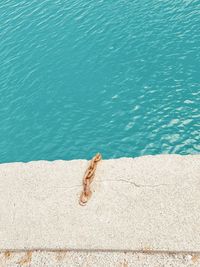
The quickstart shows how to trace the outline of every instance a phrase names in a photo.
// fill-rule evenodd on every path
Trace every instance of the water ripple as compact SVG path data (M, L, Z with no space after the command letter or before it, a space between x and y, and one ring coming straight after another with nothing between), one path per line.
M200 1L173 0L165 1L127 1L123 0L109 1L64 1L59 0L31 1L4 0L0 4L0 59L1 63L0 72L0 162L25 161L40 159L56 159L89 158L97 151L103 152L104 158L166 153L194 154L200 152L200 109L200 52L199 48L200 40L199 28L200 22Z

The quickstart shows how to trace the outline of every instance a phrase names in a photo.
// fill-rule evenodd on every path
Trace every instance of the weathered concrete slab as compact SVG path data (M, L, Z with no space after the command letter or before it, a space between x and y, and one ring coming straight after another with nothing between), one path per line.
M163 251L200 251L200 155L192 156L162 155L160 156L149 156L132 159L126 158L115 160L106 160L99 163L96 175L92 185L93 194L87 205L83 207L78 204L79 197L82 187L82 178L87 167L88 162L84 160L47 162L43 161L25 163L0 164L0 249L82 249L93 250L97 249L120 250L131 250L138 251L142 250Z

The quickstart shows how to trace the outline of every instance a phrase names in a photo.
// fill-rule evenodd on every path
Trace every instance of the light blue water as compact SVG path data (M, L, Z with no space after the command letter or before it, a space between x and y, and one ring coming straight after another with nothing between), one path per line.
M200 152L200 1L184 0L125 0L101 0L97 1L79 0L43 0L2 0L0 6L0 162L25 161L44 159L62 159L89 158L98 151L102 153L104 158L166 153L194 154Z

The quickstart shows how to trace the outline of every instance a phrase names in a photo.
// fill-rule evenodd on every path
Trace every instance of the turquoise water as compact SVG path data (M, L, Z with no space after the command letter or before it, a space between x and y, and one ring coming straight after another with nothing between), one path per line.
M25 161L44 159L62 159L89 158L98 151L102 153L104 158L166 153L195 154L200 152L200 2L188 0L136 0L101 0L97 1L77 0L46 0L42 1L16 0L5 0L0 2L0 162Z

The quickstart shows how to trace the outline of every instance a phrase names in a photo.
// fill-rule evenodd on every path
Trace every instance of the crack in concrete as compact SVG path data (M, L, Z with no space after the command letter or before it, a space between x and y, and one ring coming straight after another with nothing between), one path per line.
M119 179L117 180L107 180L95 181L98 182L111 182L109 181L114 182L124 182L135 186L136 187L148 187L153 188L163 186L168 186L172 184L157 184L153 185L145 184L139 184L133 181L123 179Z
M174 184L157 184L153 185L147 184L139 184L133 181L122 179L118 179L116 180L96 180L95 183L99 183L114 182L124 182L129 184L134 185L134 186L139 188L140 187L145 187L143 188L147 187L152 188L164 186L169 186ZM69 187L63 189L68 190L76 188L82 187L82 184L78 185L76 185Z

